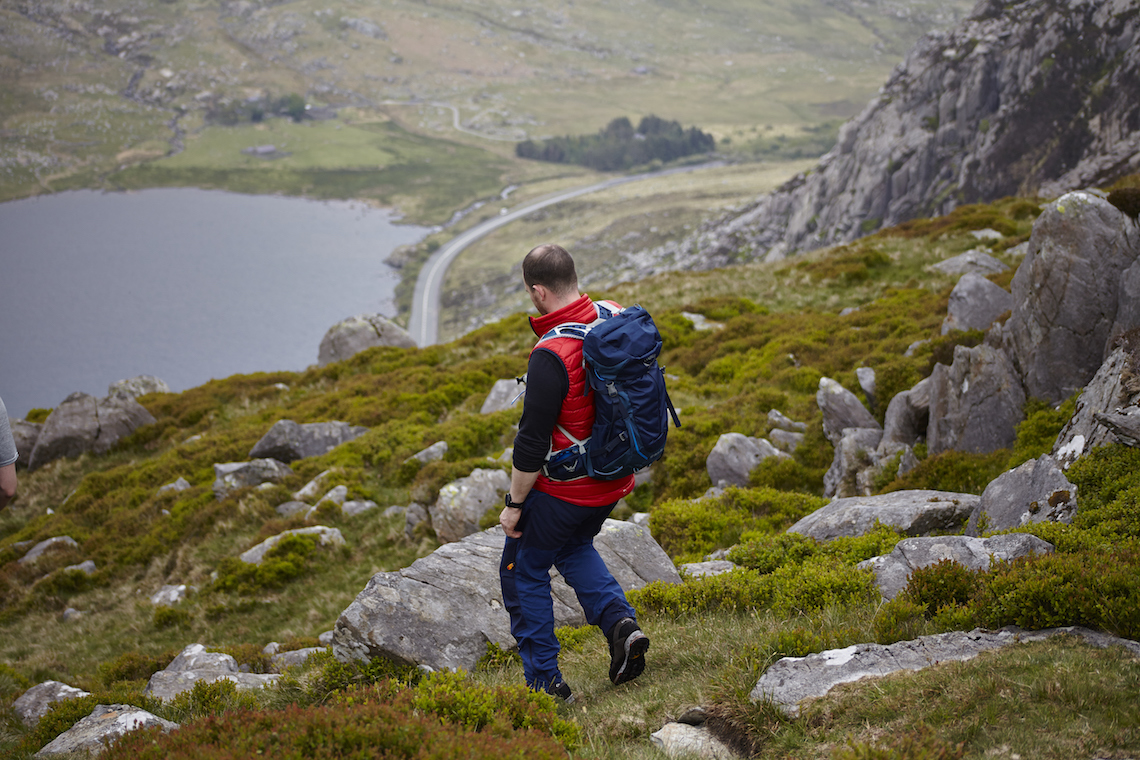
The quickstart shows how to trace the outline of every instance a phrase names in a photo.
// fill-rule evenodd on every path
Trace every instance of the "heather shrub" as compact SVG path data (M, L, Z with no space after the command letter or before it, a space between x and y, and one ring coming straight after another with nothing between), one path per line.
M904 593L900 593L894 598L882 604L876 612L871 626L877 643L887 645L900 641L912 640L927 633L928 628L925 614L926 610L925 606L914 601Z
M254 710L260 706L257 694L248 690L239 690L234 681L224 678L213 682L201 681L196 682L191 689L184 691L176 696L165 706L163 717L179 724L231 711Z
M785 564L799 564L816 553L819 544L815 539L796 533L780 533L773 535L761 535L744 541L731 549L727 556L728 560L739 565L753 569L762 574L771 573Z
M1040 629L1061 626L1080 625L1135 639L1140 635L1140 543L1134 540L1114 546L1103 546L1099 551L1062 554L1034 555L1006 563L999 563L991 569L974 601L978 619L985 625L994 628L1010 624L1029 629Z
M1006 471L1010 455L1010 450L999 450L991 453L979 454L956 451L946 451L921 460L918 466L883 489L883 493L902 490L925 489L974 494L980 494L991 481Z
M738 542L745 530L765 533L785 529L800 518L822 507L827 500L803 494L782 492L771 488L744 489L728 488L721 496L694 500L675 499L657 506L651 513L651 523L654 537L670 556L679 561L698 559L719 548L726 548Z
M557 718L555 698L543 692L536 692L522 685L490 687L474 683L463 673L437 672L429 675L412 689L411 705L417 710L434 713L447 722L454 723L474 731L490 728L492 734L507 735L511 729L518 730L535 729L553 736L571 751L580 742L580 730L574 723Z
M434 760L502 760L513 759L564 760L567 751L555 738L536 729L513 730L501 723L493 730L479 732L454 723L442 722L436 714L417 713L411 702L411 695L404 693L391 700L361 696L352 703L333 706L290 706L282 710L232 711L190 722L171 734L152 729L129 733L102 755L110 760L177 760L252 757L360 758L377 757Z
M317 550L317 538L309 535L291 534L284 537L266 553L260 564L251 564L234 557L224 558L219 564L216 578L211 585L213 589L247 595L257 594L266 589L277 589L306 572Z
M872 573L832 559L807 560L800 566L784 566L768 576L774 584L772 608L777 615L803 614L817 611L829 606L845 607L870 602L879 596Z
M908 579L905 593L916 603L925 607L925 615L929 620L943 607L961 607L968 603L978 588L979 573L970 569L959 563L949 559L944 559L931 565L915 569Z
M155 628L160 630L185 625L191 621L192 617L190 613L181 609L165 605L160 605L154 608L152 619Z
M120 681L135 681L147 679L156 672L165 668L176 656L178 652L170 651L157 655L147 655L135 649L124 653L113 659L100 664L97 671L99 680L102 684L109 687Z
M627 592L627 598L640 616L650 612L659 613L670 616L694 615L714 611L735 611L739 612L767 608L771 603L774 591L772 579L745 568L738 568L727 573L688 580L680 585L656 581L641 588Z
M1103 536L1140 537L1140 449L1116 444L1096 448L1073 463L1065 474L1078 488L1079 509L1072 524L1078 528L1093 529Z
M475 670L479 672L498 670L516 664L521 665L522 661L517 649L505 649L488 640L486 644L486 652L479 660L476 665Z

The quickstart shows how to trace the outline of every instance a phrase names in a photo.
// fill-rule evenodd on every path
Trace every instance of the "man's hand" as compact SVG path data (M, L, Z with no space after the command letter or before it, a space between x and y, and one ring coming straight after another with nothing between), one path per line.
M500 524L503 528L507 536L513 538L521 538L522 532L515 529L521 516L521 509L510 507L504 507L500 514Z

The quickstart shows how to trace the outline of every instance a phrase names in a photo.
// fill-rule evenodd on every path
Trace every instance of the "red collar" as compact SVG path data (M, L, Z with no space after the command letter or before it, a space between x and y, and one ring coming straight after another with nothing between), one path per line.
M553 312L535 317L530 317L530 322L532 329L537 336L541 337L551 329L559 325L572 322L589 324L597 318L597 311L591 299L587 294L583 294L575 301Z

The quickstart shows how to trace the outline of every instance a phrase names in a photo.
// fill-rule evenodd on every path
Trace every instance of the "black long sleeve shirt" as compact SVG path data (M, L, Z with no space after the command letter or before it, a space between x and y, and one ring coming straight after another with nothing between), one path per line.
M528 362L527 387L518 432L515 439L513 458L514 467L522 472L537 472L542 468L551 445L551 436L562 407L563 402L569 391L569 378L565 367L559 357L549 349L539 349L532 352Z

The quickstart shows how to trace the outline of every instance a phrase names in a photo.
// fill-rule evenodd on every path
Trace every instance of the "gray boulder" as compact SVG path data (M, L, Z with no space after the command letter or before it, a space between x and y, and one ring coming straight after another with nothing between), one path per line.
M950 450L981 453L1012 447L1016 439L1016 427L1022 420L1026 396L1014 367L1006 353L987 342L974 348L955 346L953 365L949 367L937 363L930 377L930 402L927 441L929 453L935 454Z
M661 750L667 758L679 758L705 760L732 760L739 757L702 725L695 726L680 722L670 722L650 736L653 745Z
M279 505L274 509L281 517L289 517L303 512L307 512L311 509L310 505L304 502L295 500L290 500Z
M161 486L156 493L160 494L173 491L178 492L190 489L192 486L185 478L180 477L171 483Z
M220 500L225 498L235 491L247 487L257 486L267 482L277 482L293 474L293 470L283 463L274 459L266 458L243 462L213 464L216 478L213 487L216 498Z
M1009 267L989 254L985 249L975 248L964 253L944 260L928 267L927 269L949 275L962 275L970 273L984 276L992 274L997 274L1007 271Z
M904 447L912 447L921 440L925 440L929 422L931 381L929 377L922 380L909 390L896 394L889 403L884 420L884 433L879 445L878 453L881 459L892 456Z
M326 651L326 647L311 647L293 650L273 654L271 658L271 664L276 673L282 673L287 669L293 667L303 666L308 660L314 654Z
M927 535L932 533L957 531L961 529L978 503L979 496L968 494L928 490L910 490L872 496L838 499L800 520L789 528L787 532L803 534L824 542L843 536L852 537L864 535L872 529L876 521L896 529L909 536Z
M317 508L323 504L328 503L337 506L341 506L347 501L348 489L346 485L338 485L329 490L317 503Z
M151 375L139 375L134 377L118 381L110 385L108 389L108 396L114 396L120 394L135 397L155 393L170 393L171 389L163 380Z
M970 536L979 536L982 531L993 532L1017 528L1030 523L1053 522L1070 523L1077 509L1077 487L1067 479L1057 462L1048 454L1036 460L1031 460L1003 474L988 484L968 522L965 533Z
M333 652L339 661L366 660L379 656L438 669L461 668L470 671L486 652L487 641L506 649L516 646L503 605L498 570L505 535L496 527L445 545L401 571L377 573L339 618L334 629ZM604 562L625 591L659 580L676 584L681 581L673 564L646 530L631 523L608 520L593 542ZM585 625L586 621L574 593L556 572L552 570L552 594L555 625Z
M66 548L70 548L79 549L79 544L69 536L55 536L37 543L19 560L19 564L29 564L34 563L46 552L57 549Z
M348 318L330 327L322 339L319 348L318 365L323 367L331 363L344 360L366 349L381 346L389 346L403 348L416 348L415 342L405 330L379 314L364 314Z
M738 567L735 563L725 560L707 560L709 561L685 563L681 565L680 568L688 578L699 578L713 576L723 574L732 571Z
M480 414L489 414L510 409L519 398L521 393L525 391L526 385L519 383L513 378L499 380L493 385L480 410Z
M333 421L303 424L299 424L292 420L283 419L277 422L255 445L248 454L252 458L271 458L287 463L304 458L323 455L341 444L352 440L368 432L368 427L353 426L341 421Z
M162 719L143 709L124 704L96 705L92 713L58 736L36 753L33 757L76 756L98 756L109 745L127 733L140 729L160 726L165 732L178 728L178 724Z
M794 432L781 429L774 429L769 433L768 438L773 445L782 451L793 454L805 438L805 434L801 432Z
M1020 369L1028 395L1058 404L1088 383L1103 363L1117 319L1121 276L1140 257L1140 237L1133 222L1103 198L1088 192L1071 192L1049 204L1033 225L1028 253L1011 282L1015 305L1006 329L1011 354Z
M430 515L427 508L418 503L414 502L407 506L405 513L405 536L410 540L414 535L415 530L420 524L430 521Z
M427 464L434 461L442 460L448 451L449 447L446 441L438 441L413 455L409 460L413 459L423 464Z
M243 562L256 565L260 564L266 554L286 537L291 535L308 536L315 536L320 546L345 546L345 541L339 529L322 526L314 526L304 528L289 530L271 537L265 540L239 555L239 559Z
M876 452L883 435L882 429L876 428L849 428L844 430L840 442L835 446L832 464L824 478L824 497L837 497L868 496L873 492L871 480L879 462Z
M1097 422L1108 430L1118 442L1131 447L1140 447L1140 406L1133 405L1113 412L1095 413L1094 418Z
M96 406L98 430L91 449L96 454L104 454L118 441L143 425L153 424L156 420L148 411L131 396L124 394L113 394L99 400ZM52 421L50 415L45 427Z
M326 488L327 481L333 476L339 473L339 468L333 468L320 473L303 487L293 494L294 499L301 501L314 498Z
M1013 309L1013 296L1004 289L980 274L968 273L960 278L950 295L947 316L942 323L941 334L945 335L952 331L987 330L999 316Z
M847 428L882 428L879 424L853 393L834 380L826 377L820 379L816 399L823 416L823 429L826 436L836 447L842 439L843 430Z
M1118 302L1116 318L1110 334L1109 345L1123 333L1140 325L1140 259L1125 270L1121 277L1118 295ZM1136 229L1136 222L1133 222L1133 229Z
M794 432L802 432L806 431L806 423L794 421L775 409L771 409L768 413L767 418L769 423L775 427Z
M112 395L100 400L83 393L74 393L69 396L49 415L40 432L28 461L28 470L33 471L55 459L77 457L86 452L105 453L121 438L143 425L154 423L154 417L132 397L122 394Z
M89 696L89 692L82 690L54 680L49 680L32 687L15 700L12 706L14 710L24 724L29 727L34 727L43 716L47 714L52 704L63 700Z
M97 571L96 563L92 560L89 559L84 561L84 562L64 567L62 572L81 572L87 575L94 575Z
M771 457L788 458L787 454L779 450L766 440L747 436L740 433L730 432L721 435L706 460L706 468L713 485L724 487L730 485L749 487L749 473L763 460Z
M157 606L173 606L179 603L186 598L192 589L185 584L165 584L158 591L151 595L150 600L151 604Z
M20 419L10 419L10 427L17 450L18 458L16 464L17 468L26 469L29 465L32 453L43 427L43 423L33 423Z
M886 675L903 670L917 671L942 662L967 661L984 652L1015 644L1044 640L1057 635L1077 635L1088 644L1102 648L1121 645L1140 655L1140 643L1077 627L1057 628L1030 632L1011 627L994 632L980 630L937 634L886 646L868 643L812 654L802 658L784 657L768 668L750 694L752 703L767 700L791 716L798 716L802 700L822 697L837 685Z
M502 506L503 496L510 488L510 476L503 470L475 469L469 476L452 482L441 488L436 502L430 509L431 522L438 538L443 542L453 542L480 530L479 523L488 510Z
M1134 395L1125 388L1125 373L1132 374L1129 356L1124 348L1118 347L1110 354L1084 389L1077 401L1074 415L1060 432L1051 453L1061 467L1066 468L1076 460L1096 447L1110 443L1115 440L1112 430L1097 419L1097 415L1115 412L1119 407L1131 405Z
M856 368L856 376L860 386L864 393L867 400L867 406L873 412L876 408L877 403L876 386L876 375L873 368L864 366Z
M346 516L352 517L374 509L378 506L376 502L369 500L350 500L341 505L342 513Z
M280 676L276 674L257 674L240 672L235 659L228 654L208 652L202 644L190 644L164 670L153 673L143 693L168 702L181 693L193 688L194 684L200 681L211 683L225 678L234 682L239 689L257 689L276 681Z
M858 568L871 570L875 573L876 583L884 599L892 599L906 587L909 577L914 570L932 565L948 558L972 570L987 571L993 560L1007 561L1034 554L1053 553L1053 545L1033 535L1013 533L994 536L986 539L964 536L916 537L901 540L890 553L869 559L858 564Z

